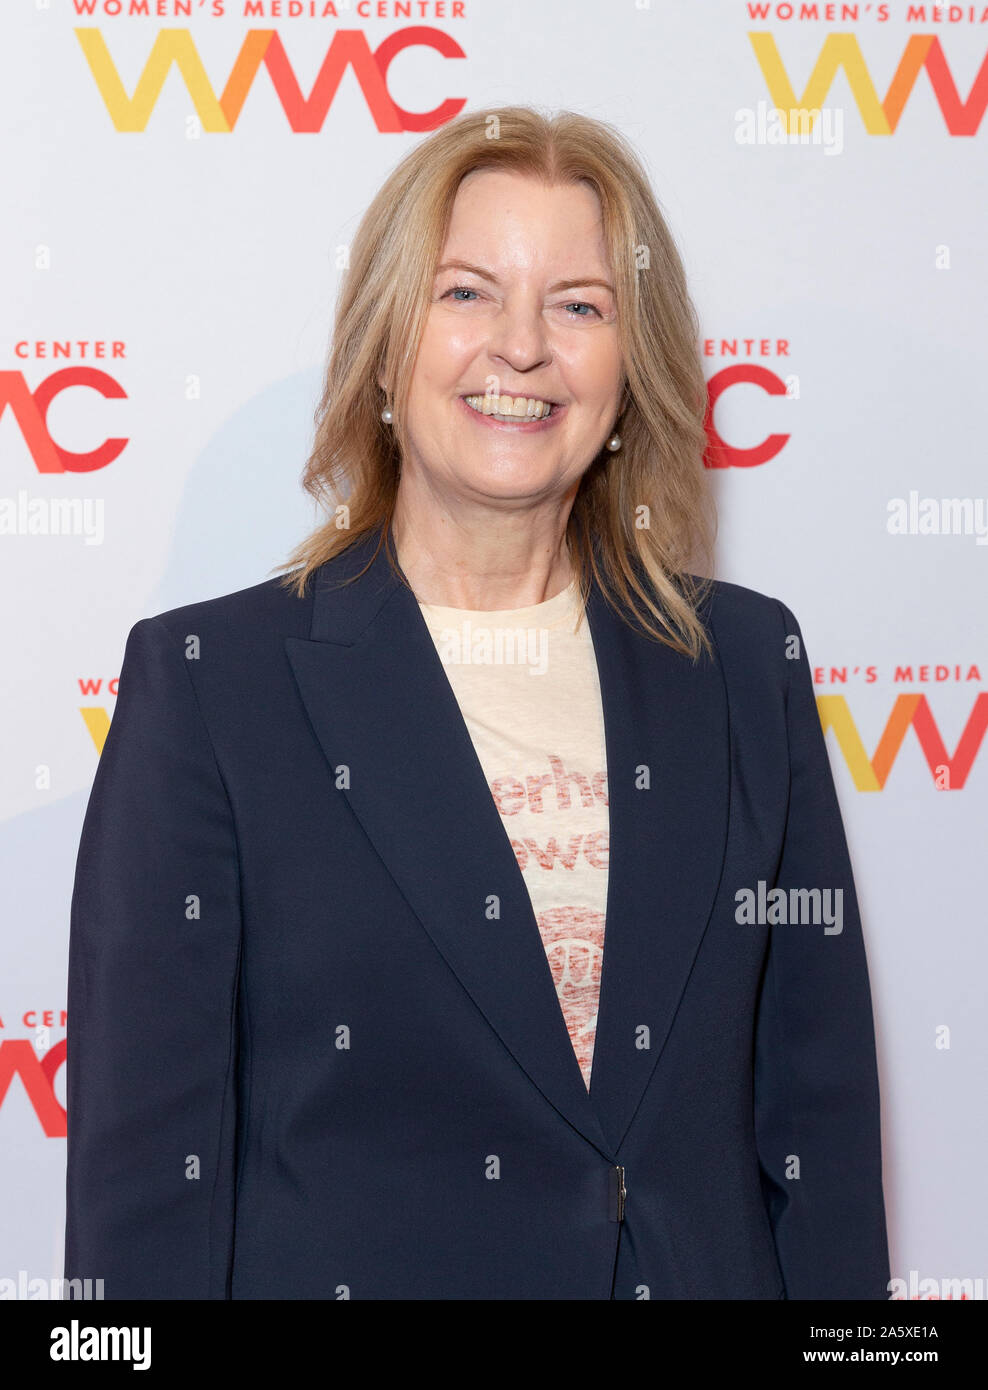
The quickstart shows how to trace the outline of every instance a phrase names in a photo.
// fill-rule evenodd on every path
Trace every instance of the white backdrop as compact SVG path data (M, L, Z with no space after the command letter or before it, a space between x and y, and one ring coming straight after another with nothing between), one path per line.
M639 147L688 267L713 387L727 369L757 368L719 394L712 422L736 452L788 435L768 459L711 470L720 512L717 575L784 599L800 620L811 660L858 883L877 1013L892 1265L908 1296L946 1295L945 1279L971 1279L967 1297L988 1293L985 971L988 957L980 879L987 840L986 478L978 394L984 378L987 32L980 6L743 4L741 0L385 0L381 3L156 3L150 19L123 0L4 4L0 21L0 83L5 151L0 245L0 533L5 661L0 848L0 1296L38 1296L61 1269L63 1219L65 979L69 902L78 836L129 628L139 618L263 580L315 520L300 486L342 257L364 207L390 168L423 135L393 111L430 112L450 97L477 111L511 102L576 110L615 123ZM890 533L889 504L908 497L962 500L983 534ZM780 143L771 108L801 103L823 105L815 140ZM328 52L339 58L352 55L324 112L301 112ZM50 534L53 498L77 504L75 532ZM399 49L377 86L370 56L387 39ZM111 462L83 458L110 439L124 440ZM264 47L255 76L233 66ZM106 375L51 378L79 367Z

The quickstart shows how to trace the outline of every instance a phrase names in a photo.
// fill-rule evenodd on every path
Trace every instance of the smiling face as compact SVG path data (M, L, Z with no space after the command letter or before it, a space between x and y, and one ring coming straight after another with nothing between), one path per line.
M487 169L468 175L459 187L434 283L429 311L411 380L406 423L410 445L401 480L449 505L556 503L574 496L580 477L599 452L616 423L624 380L613 285L596 194L583 184L547 186L531 178Z

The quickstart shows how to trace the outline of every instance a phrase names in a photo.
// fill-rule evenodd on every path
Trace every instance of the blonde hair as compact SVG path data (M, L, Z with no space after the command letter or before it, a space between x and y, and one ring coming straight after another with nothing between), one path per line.
M457 190L467 173L483 168L514 172L555 185L583 182L597 194L614 282L619 333L627 380L619 453L601 452L584 473L569 516L566 538L585 602L592 574L610 605L649 636L695 659L711 645L698 611L711 582L690 569L710 566L716 523L704 467L706 388L699 352L699 326L682 263L637 156L621 134L604 123L568 111L549 118L530 108L511 106L484 113L467 113L438 129L402 159L370 204L355 235L338 303L311 453L302 476L303 487L331 514L277 569L296 566L283 580L302 597L313 570L377 528L388 538L406 440L403 430L405 402ZM393 386L394 425L380 420L386 399L379 378ZM334 512L345 502L349 526L339 530ZM389 561L403 579L389 544Z

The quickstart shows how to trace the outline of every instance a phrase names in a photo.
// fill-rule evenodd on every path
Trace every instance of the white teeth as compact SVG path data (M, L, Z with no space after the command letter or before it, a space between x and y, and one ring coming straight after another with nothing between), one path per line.
M550 413L552 403L538 398L515 397L508 395L484 395L469 395L464 398L471 407L479 412L501 420L520 419L542 419Z

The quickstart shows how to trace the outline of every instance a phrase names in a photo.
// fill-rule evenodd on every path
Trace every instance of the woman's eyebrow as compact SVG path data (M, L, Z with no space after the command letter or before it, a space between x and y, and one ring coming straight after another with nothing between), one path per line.
M609 282L595 277L586 277L559 281L549 287L548 292L553 293L574 288L596 286L604 288L614 294L614 288ZM437 267L436 276L447 269L458 269L468 271L494 284L500 284L499 279L493 273L471 263L459 260L450 260Z

